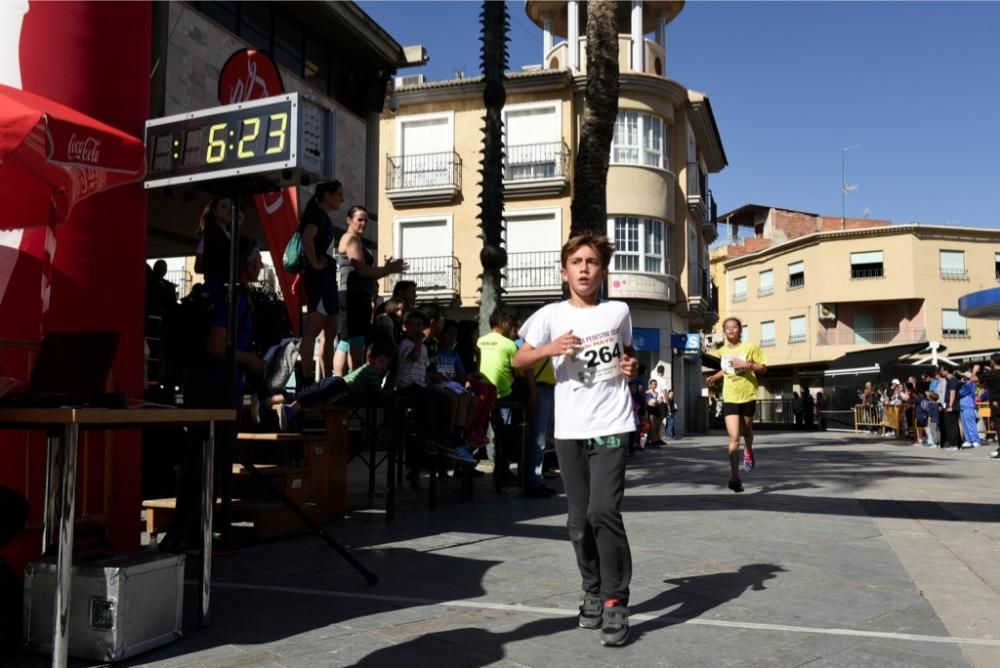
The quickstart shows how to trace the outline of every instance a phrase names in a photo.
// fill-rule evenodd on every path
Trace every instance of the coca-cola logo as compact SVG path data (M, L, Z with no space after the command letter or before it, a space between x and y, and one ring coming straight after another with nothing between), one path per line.
M277 68L268 55L254 49L241 49L230 56L220 72L218 95L221 104L228 104L263 98L280 94L283 90L283 85Z
M69 140L67 150L67 155L70 160L95 164L99 163L100 157L100 150L101 140L93 137L78 138L74 133Z

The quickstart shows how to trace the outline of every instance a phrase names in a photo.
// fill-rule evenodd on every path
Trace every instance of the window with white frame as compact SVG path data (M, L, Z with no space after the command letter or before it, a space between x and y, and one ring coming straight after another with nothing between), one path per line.
M775 330L775 321L765 321L761 323L761 336L760 345L763 347L774 346L776 337Z
M506 150L504 179L511 180L540 179L563 175L563 155L560 124L559 102L542 104L512 105L505 107L503 112Z
M787 289L795 289L803 287L805 283L804 266L804 261L799 261L788 264L788 278Z
M741 332L741 340L744 341L748 340L749 337L750 327L749 325L742 325Z
M737 302L745 300L747 297L747 277L743 276L744 277L738 277L734 279L733 288L733 301Z
M860 252L850 253L851 269L851 279L867 279L884 278L884 274L883 251L869 251L867 252Z
M1000 253L995 253L995 277L1000 281Z
M958 310L950 309L942 309L942 335L946 338L960 338L969 336L969 332L967 319L959 314Z
M941 278L953 280L962 280L968 277L965 266L965 262L964 251L958 251L940 250L939 257L940 274Z
M806 341L806 316L793 316L789 318L789 343L797 343Z
M759 281L758 296L765 296L773 294L774 290L773 274L773 270L766 270L759 273Z
M532 209L528 210L505 210L504 215L506 222L506 234L505 245L508 256L504 286L508 289L552 288L561 286L560 261L561 233L561 209Z
M613 261L613 270L653 273L665 273L667 269L667 240L664 223L654 219L631 216L616 216L608 219L608 234L616 246Z
M668 143L667 139L668 127L663 119L654 115L636 111L620 111L615 122L611 154L611 164L634 164L651 166L663 169L667 168Z
M397 156L393 157L392 188L401 189L431 187L454 183L456 166L453 149L454 145L454 117L451 113L397 117Z

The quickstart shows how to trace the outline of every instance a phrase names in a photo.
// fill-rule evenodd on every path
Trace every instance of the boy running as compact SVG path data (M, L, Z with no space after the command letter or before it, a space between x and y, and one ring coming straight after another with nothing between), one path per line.
M524 343L512 361L516 368L524 369L550 356L556 371L555 404L555 444L569 507L567 524L582 578L583 596L578 622L582 628L601 629L601 643L610 646L622 646L628 638L628 603L631 574L631 554L620 509L624 491L626 444L635 427L627 379L637 376L638 365L632 345L632 329L628 306L621 302L600 300L599 292L604 284L613 249L607 237L590 235L573 236L561 250L562 278L569 285L570 299L545 306L529 318L519 330Z

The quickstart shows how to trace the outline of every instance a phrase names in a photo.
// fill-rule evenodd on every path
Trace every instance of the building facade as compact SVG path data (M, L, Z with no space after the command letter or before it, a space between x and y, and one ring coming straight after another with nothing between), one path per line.
M707 179L728 164L708 98L666 77L666 26L681 10L683 2L637 2L619 4L620 99L607 183L608 235L617 246L609 283L610 297L630 303L641 363L650 371L662 361L680 396L697 397L701 394L700 357L672 354L670 334L696 332L710 327L718 317L709 276L708 246L715 238L715 205ZM477 224L483 120L481 77L435 82L407 78L396 82L397 111L382 115L379 141L385 153L380 198L379 248L382 254L406 258L411 269L401 277L417 281L419 299L445 305L453 317L476 317L482 244ZM506 81L504 181L507 265L503 301L527 313L561 296L559 250L569 233L574 160L579 137L586 80L585 2L526 2L527 15L543 30L543 66L509 74ZM696 412L681 408L692 421ZM390 293L393 279L382 285Z
M365 235L373 242L377 238L379 149L377 129L389 83L399 68L426 63L427 56L422 47L402 47L353 2L314 1L310 2L224 2L206 1L154 3L153 30L154 59L150 89L151 115L157 117L187 112L219 105L219 74L232 53L247 47L267 52L277 64L286 92L297 92L335 113L335 177L344 184L345 209L330 216L343 229L347 206L357 203L371 204L372 223ZM159 189L149 193L149 257L191 257L197 242L196 225L207 196L183 197ZM246 234L258 239L264 239L254 206L244 206ZM312 196L310 188L299 188L300 203Z
M852 230L838 218L817 217L820 231L828 225L845 228L789 235L787 226L781 242L756 237L713 253L713 266L720 291L723 318L731 314L743 320L745 337L760 344L768 356L770 371L765 380L761 398L786 396L803 385L819 386L823 368L850 353L913 344L914 349L941 350L941 356L956 361L986 356L1000 347L998 321L967 319L959 315L958 298L974 291L995 286L1000 278L1000 230L924 225L891 225L886 221L856 221ZM709 350L723 343L720 324L707 340Z

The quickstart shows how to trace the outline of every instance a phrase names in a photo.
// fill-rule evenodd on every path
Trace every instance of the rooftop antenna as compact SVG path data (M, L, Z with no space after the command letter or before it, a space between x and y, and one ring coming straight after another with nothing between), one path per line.
M855 145L842 147L842 229L846 229L846 197L847 193L857 190L858 184L848 184L846 174L846 156L848 151L862 147L860 143Z

